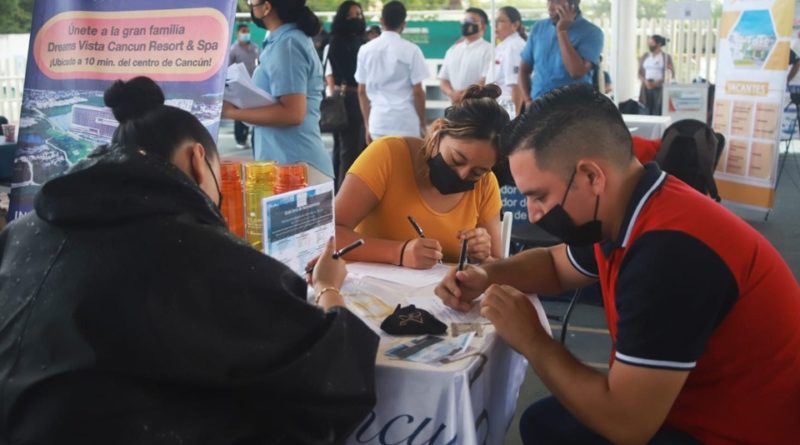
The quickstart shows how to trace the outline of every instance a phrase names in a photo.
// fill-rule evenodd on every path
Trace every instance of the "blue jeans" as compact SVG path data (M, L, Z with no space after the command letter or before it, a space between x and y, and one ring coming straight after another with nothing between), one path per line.
M520 432L522 440L525 445L567 445L571 444L580 445L611 445L610 441L595 433L580 423L555 397L551 396L540 400L529 406L523 414L520 420ZM662 427L648 443L652 445L701 445L701 443L684 432Z

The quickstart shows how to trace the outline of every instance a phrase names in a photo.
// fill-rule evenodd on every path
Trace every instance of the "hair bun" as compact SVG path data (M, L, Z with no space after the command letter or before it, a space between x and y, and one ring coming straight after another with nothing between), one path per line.
M104 101L106 105L111 108L114 116L120 124L144 115L150 111L162 106L165 102L165 98L162 90L153 80L147 77L137 77L125 82L119 80L115 81L104 93Z
M496 99L501 96L502 92L501 88L495 84L488 84L484 86L473 84L467 88L462 96L461 100L489 98L490 99Z

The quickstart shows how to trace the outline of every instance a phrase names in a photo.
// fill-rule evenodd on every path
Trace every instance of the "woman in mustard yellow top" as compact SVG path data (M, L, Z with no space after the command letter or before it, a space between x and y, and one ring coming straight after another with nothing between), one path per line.
M343 245L364 237L366 245L345 256L348 260L387 263L420 269L433 267L438 261L458 262L461 240L467 238L469 260L483 262L500 256L500 218L501 200L497 181L491 170L499 158L499 134L509 121L508 113L495 101L501 91L495 84L482 87L475 85L466 90L461 101L446 110L445 117L435 121L426 140L410 137L387 137L377 140L366 148L349 170L337 195L335 208L337 242ZM424 238L420 236L407 217L412 216L424 233Z

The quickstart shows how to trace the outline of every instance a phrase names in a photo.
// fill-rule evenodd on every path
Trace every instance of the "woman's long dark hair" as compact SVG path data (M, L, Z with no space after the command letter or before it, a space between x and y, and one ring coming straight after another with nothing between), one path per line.
M345 0L338 7L331 26L331 35L336 36L342 36L347 34L345 27L345 22L348 18L349 12L352 6L356 6L363 11L363 9L358 2L351 0Z
M499 9L501 11L508 17L510 22L519 24L518 33L523 40L527 40L527 36L524 25L522 21L520 12L513 6L506 6Z
M271 6L275 11L279 19L284 23L295 23L300 30L310 37L316 36L322 28L321 21L306 4L306 0L268 0Z

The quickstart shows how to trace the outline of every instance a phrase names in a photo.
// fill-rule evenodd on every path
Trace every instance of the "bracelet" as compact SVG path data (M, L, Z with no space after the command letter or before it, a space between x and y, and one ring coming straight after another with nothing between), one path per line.
M337 288L333 287L325 287L316 294L315 299L315 304L319 305L319 302L323 294L326 292L332 291L335 292L341 296L340 292Z
M405 251L407 244L411 241L410 239L405 241L401 249L399 264L397 265L402 266L403 266L404 251Z

